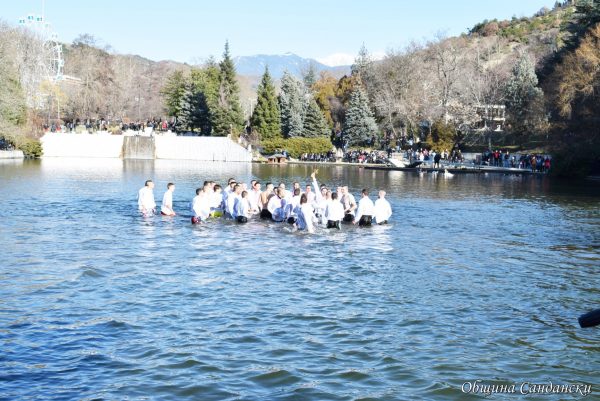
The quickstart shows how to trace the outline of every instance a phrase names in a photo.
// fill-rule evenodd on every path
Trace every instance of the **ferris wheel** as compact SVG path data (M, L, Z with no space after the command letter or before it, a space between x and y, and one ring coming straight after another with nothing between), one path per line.
M41 46L38 56L38 66L42 71L44 78L54 82L59 81L63 79L63 69L64 65L63 52L63 46L58 40L58 35L53 31L50 23L46 22L45 16L30 14L18 20L19 25L33 32L41 40Z

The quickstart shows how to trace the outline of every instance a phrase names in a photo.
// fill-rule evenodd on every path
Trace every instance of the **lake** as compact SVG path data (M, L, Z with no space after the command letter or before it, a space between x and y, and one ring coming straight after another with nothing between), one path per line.
M579 329L578 315L600 307L600 184L591 181L565 182L537 176L457 175L450 179L430 174L379 171L341 166L319 168L318 180L332 187L346 184L357 197L362 187L386 189L394 212L390 225L367 228L343 226L341 231L319 230L313 235L291 231L288 225L252 220L246 226L220 220L196 227L189 224L189 203L205 178L225 183L228 178L305 184L313 167L305 165L272 166L238 163L52 159L0 163L0 233L2 262L0 268L0 400L428 400L483 399L482 394L462 394L463 383L478 380L490 384L546 383L591 385L600 392L600 328ZM174 205L180 216L144 219L137 215L136 193L148 177L156 181L155 198L159 204L168 181L176 183ZM507 399L505 393L487 399Z

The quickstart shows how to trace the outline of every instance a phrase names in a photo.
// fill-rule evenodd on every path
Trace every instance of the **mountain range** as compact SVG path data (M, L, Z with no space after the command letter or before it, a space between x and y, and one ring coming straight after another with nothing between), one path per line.
M287 71L291 74L300 77L307 71L311 64L317 73L324 71L330 72L334 76L338 78L346 74L350 74L350 66L338 66L332 67L321 63L314 59L308 58L304 58L292 53L286 53L282 55L266 55L262 54L249 56L239 56L234 58L237 74L248 76L261 76L264 72L267 65L272 77L277 80L281 78L284 72Z

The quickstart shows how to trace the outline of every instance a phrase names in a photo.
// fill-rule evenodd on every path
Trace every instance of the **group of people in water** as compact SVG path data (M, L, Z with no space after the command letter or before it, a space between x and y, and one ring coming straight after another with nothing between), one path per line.
M312 233L318 225L339 230L342 223L356 224L360 226L370 226L374 224L387 224L392 214L391 206L385 197L387 193L381 189L375 202L370 199L368 189L362 189L359 201L350 193L347 186L339 187L334 191L323 184L319 185L316 178L317 170L311 174L311 183L302 188L298 182L293 183L291 190L287 190L284 183L280 183L276 188L273 183L267 182L264 189L259 181L253 179L249 186L230 177L225 188L213 181L205 181L202 187L196 189L196 195L191 202L192 224L201 224L209 219L222 217L233 219L242 224L247 222L254 216L278 222L287 222L299 230L305 230ZM148 179L138 194L138 211L146 217L156 214L156 205L153 192L154 183ZM169 182L161 204L160 214L166 216L176 216L173 207L173 193L176 185Z

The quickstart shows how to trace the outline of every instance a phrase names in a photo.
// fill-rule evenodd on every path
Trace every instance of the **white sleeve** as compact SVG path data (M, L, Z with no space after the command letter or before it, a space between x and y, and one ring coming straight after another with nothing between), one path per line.
M315 198L317 202L317 203L322 201L322 197L323 198L319 187L316 178L312 180L312 183L315 189Z
M359 200L358 206L356 210L356 214L354 220L355 221L357 222L360 221L361 218L363 213L363 206L361 202Z
M314 230L313 217L312 213L307 212L307 208L301 208L301 212L303 215L306 226L307 231L310 233L314 233ZM306 215L309 214L308 216Z

